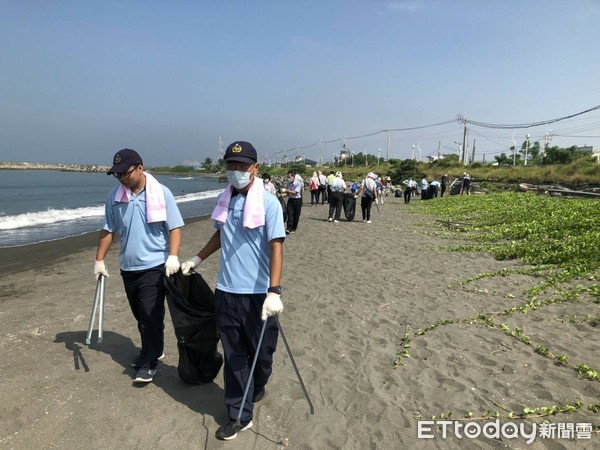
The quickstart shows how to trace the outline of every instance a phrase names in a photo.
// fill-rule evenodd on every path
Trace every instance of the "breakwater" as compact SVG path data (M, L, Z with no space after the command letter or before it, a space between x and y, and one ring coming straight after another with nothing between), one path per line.
M111 167L103 165L83 164L50 163L15 162L4 162L0 161L0 170L56 170L72 172L107 172Z

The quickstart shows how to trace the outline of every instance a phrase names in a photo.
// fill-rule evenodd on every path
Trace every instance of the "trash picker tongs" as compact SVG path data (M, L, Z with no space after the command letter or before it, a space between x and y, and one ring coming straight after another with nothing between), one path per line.
M104 305L105 299L105 278L103 275L99 275L95 292L95 294L86 339L86 344L90 346L96 312L97 308L99 311L98 334L97 343L101 343L103 336Z

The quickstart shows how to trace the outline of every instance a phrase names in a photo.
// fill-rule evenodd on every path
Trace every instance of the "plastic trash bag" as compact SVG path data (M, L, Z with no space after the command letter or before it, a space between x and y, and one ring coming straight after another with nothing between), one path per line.
M184 276L181 271L170 277L165 277L165 284L167 291L167 302L175 331L179 356L178 371L180 378L185 382L192 384L200 384L210 382L216 377L223 363L223 356L216 350L219 338L215 320L214 293L199 273L193 273L189 276Z
M348 221L352 221L355 217L356 203L356 199L354 198L354 194L348 193L343 194L343 203L342 203L345 216Z

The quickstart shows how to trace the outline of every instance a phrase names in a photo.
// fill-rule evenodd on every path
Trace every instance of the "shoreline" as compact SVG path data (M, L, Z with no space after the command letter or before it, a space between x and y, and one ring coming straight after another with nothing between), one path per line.
M72 236L60 239L12 247L0 247L0 274L12 274L21 272L31 269L37 269L46 265L54 263L75 254L91 248L96 248L98 242L99 230L76 236ZM186 226L196 222L209 219L210 215L183 219ZM118 246L118 239L113 244L113 253L115 246Z

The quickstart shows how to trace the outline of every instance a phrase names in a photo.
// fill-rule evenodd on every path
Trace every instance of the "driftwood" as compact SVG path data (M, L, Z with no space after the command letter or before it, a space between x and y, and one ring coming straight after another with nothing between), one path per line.
M572 190L558 186L551 186L535 185L526 183L522 183L518 186L520 191L535 191L542 194L553 196L561 195L562 196L574 196L594 198L600 198L600 193L583 191L578 191Z
M436 220L436 222L440 222L446 225L447 225L448 229L453 229L451 228L457 229L461 229L465 227L466 226L471 225L471 223L461 222L451 221L450 217L446 220Z

